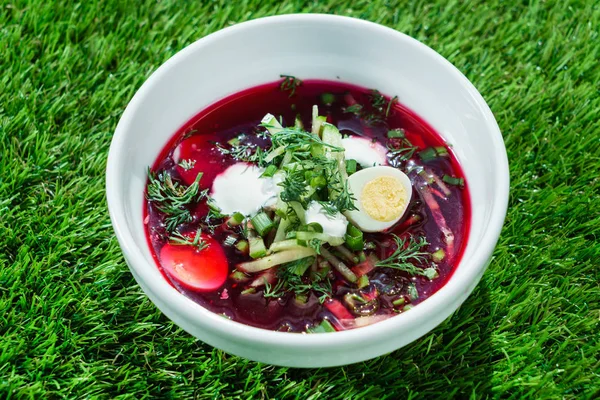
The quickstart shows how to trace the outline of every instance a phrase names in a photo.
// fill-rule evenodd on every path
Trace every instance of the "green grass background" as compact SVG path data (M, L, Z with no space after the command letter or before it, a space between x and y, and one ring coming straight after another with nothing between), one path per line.
M439 1L435 3L351 0L317 2L245 0L234 5L225 1L198 2L148 1L136 5L113 1L74 3L33 0L0 3L0 398L228 398L325 399L469 398L592 398L600 395L600 289L599 284L600 234L600 4L596 1ZM465 73L487 100L503 132L511 167L511 192L508 218L488 272L466 303L452 317L419 340L382 358L342 368L299 370L258 364L215 350L177 328L156 309L138 287L123 260L108 217L104 192L104 169L112 133L129 99L154 69L183 47L218 29L253 18L292 12L336 13L371 20L405 32L435 49Z

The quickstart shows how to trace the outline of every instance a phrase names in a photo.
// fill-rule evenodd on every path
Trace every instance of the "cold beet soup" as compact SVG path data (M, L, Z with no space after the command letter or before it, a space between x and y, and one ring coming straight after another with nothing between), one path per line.
M303 80L284 75L282 80L242 91L220 101L198 114L176 133L149 170L146 192L145 225L148 241L159 269L175 288L204 307L234 321L266 329L294 332L329 332L365 326L401 314L436 292L449 278L460 259L467 240L470 218L469 198L463 173L449 145L425 122L398 101L374 91L339 82Z

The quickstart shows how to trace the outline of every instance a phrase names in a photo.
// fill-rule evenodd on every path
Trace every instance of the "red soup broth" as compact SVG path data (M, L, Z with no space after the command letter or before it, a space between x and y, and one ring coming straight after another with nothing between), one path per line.
M182 185L191 185L199 172L203 173L199 188L210 190L216 176L238 161L220 151L215 143L226 143L243 133L245 143L265 148L271 143L258 124L267 112L279 117L285 126L293 125L299 115L306 129L310 130L313 104L319 105L319 115L327 115L327 121L337 126L343 135L358 135L388 145L388 129L401 129L409 141L420 150L432 147L445 147L448 155L423 163L416 154L409 162L413 168L423 166L439 178L443 176L464 177L462 170L450 147L428 123L398 101L392 102L385 120L372 123L347 110L354 102L368 105L372 98L372 90L340 82L307 79L292 93L281 89L281 81L255 87L233 94L203 110L178 130L164 147L151 169L155 172L165 172ZM385 268L366 268L370 283L367 289L378 293L376 316L388 317L403 312L431 296L448 281L460 260L467 241L471 214L469 196L466 183L462 186L443 184L443 191L438 187L425 194L415 188L413 183L412 201L405 215L396 225L383 233L365 233L365 241L376 245L372 252L380 258L386 258L393 250L392 233L402 237L409 235L426 237L431 252L441 248L446 250L448 256L437 264L438 277L431 279L420 276L411 276ZM357 317L343 307L341 299L353 288L334 278L332 298L321 303L315 294L310 294L305 302L300 303L290 296L279 298L265 298L260 287L252 294L242 294L250 282L241 283L225 277L225 271L220 271L221 277L212 277L207 284L210 290L198 290L174 278L163 263L172 261L173 254L165 251L169 238L164 225L164 216L150 201L146 201L144 210L146 237L157 265L167 281L186 296L211 311L238 322L264 329L303 332L327 318L338 330L353 326L338 321ZM207 238L221 249L195 261L213 269L212 263L231 274L237 264L250 258L223 242L231 232L227 224L219 224ZM191 210L193 220L178 229L183 232L195 231L206 218L209 208L203 200ZM440 214L434 215L428 203L432 197L435 201L443 219L454 237L450 252L443 230L438 223ZM408 165L406 161L396 161L390 155L388 163L406 172ZM174 160L194 160L194 166L186 170ZM334 102L325 104L323 93L334 94ZM411 178L420 179L414 170ZM242 192L231 196L243 196Z

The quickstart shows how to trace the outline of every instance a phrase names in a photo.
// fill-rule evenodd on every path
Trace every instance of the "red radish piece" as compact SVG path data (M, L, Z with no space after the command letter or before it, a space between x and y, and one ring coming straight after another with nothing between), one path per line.
M324 306L338 319L353 319L354 317L342 303L337 300L332 299L325 301Z
M352 268L351 269L357 277L360 277L366 274L367 274L374 269L374 265L372 261L368 259L363 262L359 264Z
M276 280L276 276L274 267L270 269L266 270L258 275L249 285L249 287L257 287L264 286L267 284L273 284Z
M393 314L383 314L381 315L376 315L360 317L349 319L343 319L339 320L339 324L345 329L353 329L370 325L387 319L393 316Z
M163 246L160 252L161 265L171 276L184 286L190 289L200 291L209 291L216 290L224 284L227 278L228 272L228 264L226 256L220 244L212 238L206 235L202 235L202 240L209 246L201 250L191 245L177 245L168 243Z

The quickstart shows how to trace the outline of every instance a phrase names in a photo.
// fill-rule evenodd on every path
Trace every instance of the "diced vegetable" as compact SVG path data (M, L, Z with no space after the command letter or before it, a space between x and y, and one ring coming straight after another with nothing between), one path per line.
M318 325L308 329L309 334L310 333L323 333L334 332L336 331L332 324L327 320L323 319L321 323Z
M338 320L349 319L354 319L353 315L349 312L347 308L343 306L343 304L337 300L331 299L324 303L324 305Z
M283 128L282 126L276 118L276 117L269 113L265 115L261 121L261 125L265 126L270 133L273 134L280 132Z
M358 251L362 250L364 246L363 233L360 229L351 224L348 224L347 231L345 237L345 241L347 245L351 250Z
M259 235L264 237L273 229L274 225L273 221L270 218L265 212L260 212L251 218L252 225Z
M267 253L265 245L263 239L260 237L251 237L248 239L249 245L249 253L250 257L256 259L262 257L264 257Z
M238 212L236 212L227 220L227 224L230 226L237 226L241 224L244 220L245 219L244 215Z
M266 270L278 265L293 261L307 257L313 256L316 254L314 250L309 248L300 248L302 249L297 249L278 252L262 258L252 261L238 264L237 269L242 271L251 273Z
M341 325L342 325L344 329L353 329L370 325L387 319L393 316L392 314L380 314L378 315L365 316L349 319L344 319L339 321Z
M268 163L272 161L277 157L285 153L286 149L285 146L281 146L277 148L269 152L270 153L266 156L264 161L267 163Z
M446 148L442 146L436 147L429 147L419 152L419 156L423 162L433 161L439 157L448 157L449 154Z
M276 234L274 238L274 243L284 240L286 236L286 231L290 223L289 219L282 216L279 224L277 228Z
M405 301L404 297L400 297L392 301L392 303L396 308L404 306L405 302Z
M370 284L369 279L367 275L363 275L359 277L357 284L359 289L366 287Z
M448 175L444 175L442 178L443 182L445 182L451 185L453 185L463 187L464 185L464 180L465 179L461 178L452 177Z
M301 204L295 201L293 201L288 203L292 208L296 214L301 223L301 224L305 224L306 222L304 209Z
M316 257L307 257L285 264L283 267L287 269L289 272L298 276L303 276L306 271L313 263Z
M295 239L289 239L287 240L277 241L272 244L269 249L269 251L273 253L282 251L286 250L297 249L302 247L304 246L299 245L297 240Z
M343 258L347 261L353 264L357 264L359 262L359 258L347 248L343 245L342 245L334 247L336 248L334 249L339 252L342 257Z
M240 240L236 245L236 249L243 253L248 253L249 251L249 245L248 241L244 240Z
M300 241L309 241L313 239L321 240L322 241L327 242L333 246L338 246L344 243L344 239L340 237L335 237L327 234L316 232L310 232L298 231L296 234L296 238Z
M333 267L335 269L348 281L352 283L356 282L358 278L343 262L338 259L325 248L321 248L321 254Z
M432 260L437 263L438 263L444 260L445 256L446 255L444 250L443 249L439 249L432 253Z
M324 93L322 94L321 95L321 101L324 105L329 106L333 104L335 100L335 95L331 93Z
M230 275L229 277L236 282L245 282L250 280L250 277L244 273L240 271L236 270L234 270Z
M230 247L236 244L238 237L235 235L229 235L224 239L223 244Z
M261 176L262 177L273 177L277 171L279 169L274 165L269 165L265 170Z
M389 130L387 134L387 137L391 139L394 138L401 139L405 138L405 133L403 129L392 129L394 130Z
M304 125L301 119L300 115L297 115L295 119L294 126L294 128L302 130L304 129Z
M356 160L350 159L348 160L346 160L346 171L348 175L351 175L356 172L357 168L357 164Z
M267 285L267 284L270 285L274 284L277 279L277 277L274 269L268 269L266 270L261 272L249 285L249 287L259 287Z

